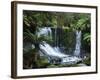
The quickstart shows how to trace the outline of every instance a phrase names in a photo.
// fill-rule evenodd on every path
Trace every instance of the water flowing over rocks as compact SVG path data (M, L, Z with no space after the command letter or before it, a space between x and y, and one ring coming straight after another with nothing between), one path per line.
M39 47L42 54L43 52L44 56L48 56L48 58L49 62L53 60L54 60L55 64L58 60L60 64L75 64L83 59L80 59L82 58L76 57L80 55L81 40L81 31L76 31L76 44L74 53L73 57L72 55L68 55L62 52L59 46L57 45L53 47L45 41L42 41L39 45ZM52 31L50 27L46 27L39 29L39 32L37 33L39 37L41 35L48 36L52 37ZM55 28L55 37L56 41L55 44L57 42L57 38L56 31L57 31Z

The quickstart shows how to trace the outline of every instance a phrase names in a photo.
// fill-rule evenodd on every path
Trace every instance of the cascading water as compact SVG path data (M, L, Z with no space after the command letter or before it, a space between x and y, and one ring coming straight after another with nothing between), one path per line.
M81 44L81 31L78 31L77 29L76 34L76 44L74 54L76 56L80 56L80 52Z
M55 28L55 32L54 35L55 33L54 39L55 37L55 42L54 40L55 43L56 48L58 46L57 42L58 44L57 35L57 28Z
M73 56L72 56L65 54L62 52L61 51L60 46L59 48L58 44L57 40L58 42L57 35L57 30L55 27L55 33L54 31L55 36L54 34L55 40L55 46L53 47L45 41L40 42L39 46L40 50L44 55L45 57L45 55L48 56L48 60L50 60L50 57L56 57L57 59L57 57L61 59L61 64L65 63L72 64L77 62L81 60L80 58ZM40 28L38 33L37 31L37 33L38 37L42 36L40 35L48 36L52 38L52 31L50 27L43 27L45 28ZM77 30L76 35L76 46L74 54L77 55L81 54L80 53L80 48L81 42L80 44L81 38L81 32L78 32Z
M51 46L44 41L40 44L39 45L40 49L43 50L44 53L50 56L53 56L61 58L66 57L67 57L69 56L62 53L57 49Z
M40 51L41 49L43 53L46 53L44 54L52 57L57 57L61 59L62 60L61 63L63 63L72 64L77 62L81 60L80 58L74 56L70 56L60 52L59 48L55 47L55 48L51 46L44 41L40 44L39 43Z
M48 36L52 38L52 31L50 27L45 27L43 28L39 28L39 31L36 33L39 38L41 35Z

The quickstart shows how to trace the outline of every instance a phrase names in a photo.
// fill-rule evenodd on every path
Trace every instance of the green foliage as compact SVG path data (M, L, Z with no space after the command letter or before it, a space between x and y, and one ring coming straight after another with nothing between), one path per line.
M48 12L38 12L40 11L37 12L33 11L35 12L31 11L32 12L28 11L24 11L24 17L23 15L24 21L24 22L27 26L31 27L30 24L32 24L39 27L46 26L51 26L56 23L51 23L53 22L51 21L56 19L52 17L55 17L53 15L55 14Z
M39 57L38 53L37 55L37 50L35 49L31 49L27 51L26 52L23 48L23 64L24 66L23 67L24 69L29 68L27 69L32 68L32 64L37 61L37 60ZM36 66L35 64L34 66Z
M50 36L46 36L42 35L39 37L37 36L36 31L38 31L39 28L46 27L50 27L55 28L59 27L60 28L64 28L64 32L63 35L64 33L63 37L61 34L60 37L62 39L59 39L62 45L64 45L69 53L73 53L70 51L74 51L72 49L76 48L75 47L75 34L73 32L77 30L81 30L82 32L82 43L85 43L85 47L89 46L90 48L91 36L90 30L91 26L90 24L91 19L91 15L87 13L78 13L58 12L54 12L38 11L25 11L27 10L23 11L23 29L24 27L23 34L23 40L25 41L29 40L30 41L35 45L35 44L40 42L44 40L45 41L50 44L54 43L54 41ZM64 64L59 65L49 64L47 58L45 57L40 57L37 53L37 49L35 48L31 50L28 51L30 52L25 52L25 49L23 49L24 53L25 53L24 58L24 59L28 59L30 60L29 62L33 61L29 59L30 57L34 58L34 62L35 62L34 66L38 67L36 68L43 67L66 67L77 66L77 64L71 65L62 65ZM89 58L85 60L84 61L84 62L86 65L90 65L90 58ZM59 36L58 34L57 37Z
M87 20L87 18L81 18L83 19L79 19L76 25L77 26L76 29L79 29L79 27L82 31L85 27L86 23L85 23Z
M72 25L71 23L72 27L73 28L76 30L83 30L87 28L88 27L90 27L90 14L81 13L79 14L74 14L74 20Z
M88 57L87 58L83 60L83 63L87 65L88 66L92 65L91 64L91 59L92 58Z
M65 40L62 40L65 45L71 47L73 44L74 46L73 39L74 41L74 36L76 36L71 33L72 32L76 30L80 30L84 32L82 32L83 38L83 42L88 43L89 46L90 44L90 26L91 28L90 21L91 21L90 14L88 13L76 13L66 12L68 13L62 12L49 12L43 11L45 12L41 11L24 11L23 14L24 14L23 17L24 28L25 32L24 30L24 35L27 35L23 37L25 38L23 39L31 39L32 42L41 42L43 40L48 41L46 42L51 43L54 41L48 36L41 35L39 38L35 33L36 30L37 32L38 28L46 26L44 27L60 27L65 28L66 31L63 39ZM65 44L66 42L67 41L68 41L67 43L69 44Z
M80 28L82 30L86 28L84 27L90 27L90 14L80 13L65 13L61 12L63 13L58 12L60 13L56 12L42 12L36 11L38 12L33 11L35 12L31 11L24 11L24 16L23 14L24 22L27 26L27 27L31 27L31 25L34 25L38 27L49 26L50 27L51 26L55 27L53 26L57 27L55 26L61 27L65 26L66 27L71 27L75 29L79 29Z
M40 35L42 36L38 37L39 42L44 41L45 41L50 44L54 43L53 42L52 38L48 36Z
M23 33L24 37L24 39L22 40L28 39L32 41L32 42L36 42L37 40L37 35L36 35L32 33L28 30L26 30L28 31Z
M36 62L38 68L41 67L45 68L49 63L47 58L45 57L40 57Z
M28 29L26 33L25 31L23 34L24 36L24 40L27 39L28 39L34 43L43 41L43 40L51 44L53 41L51 37L42 35L39 37L35 34L31 33Z
M86 42L90 42L91 35L90 34L90 33L86 33L85 35L84 33L84 38L82 39L88 41Z

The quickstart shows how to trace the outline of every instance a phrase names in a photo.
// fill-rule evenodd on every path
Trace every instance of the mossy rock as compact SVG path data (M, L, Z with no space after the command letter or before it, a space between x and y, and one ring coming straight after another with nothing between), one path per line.
M91 65L91 58L89 57L83 60L83 64L87 64L85 65L89 66Z
M41 58L37 60L36 63L39 68L43 68L44 67L45 68L49 63L47 58L45 57L39 57Z

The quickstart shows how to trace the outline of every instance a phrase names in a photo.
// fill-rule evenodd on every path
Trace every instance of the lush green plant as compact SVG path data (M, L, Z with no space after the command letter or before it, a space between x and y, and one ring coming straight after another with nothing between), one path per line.
M28 68L32 68L33 63L37 63L36 62L39 57L38 53L37 55L37 50L35 49L31 49L27 52L24 51L23 56L23 66L24 64L23 68L25 69ZM35 64L34 66L36 66Z
M87 41L90 46L90 43L91 37L90 33L86 33L82 36L84 37L83 40Z
M37 35L34 34L27 29L27 31L23 33L24 38L23 39L23 40L28 39L32 41L33 42L37 42L38 38L37 40Z
M88 57L87 58L83 60L83 63L87 65L88 66L92 65L91 64L91 59L92 58Z
M49 66L48 58L41 56L36 62L38 68L46 68L47 66L48 64Z
M31 57L30 53L33 55L33 54L37 55L35 57L39 59L37 61L35 60L36 65L37 69L39 67L55 67L62 66L60 67L65 66L65 67L68 66L66 67L73 66L77 66L77 64L73 65L57 65L49 64L47 59L48 58L44 57L39 58L40 57L35 50L38 50L38 44L42 41L44 40L45 41L50 44L54 43L54 39L50 38L52 37L42 35L39 37L37 36L36 31L38 31L39 28L44 27L52 27L54 29L58 27L58 28L62 28L64 29L63 33L64 31L63 35L58 34L57 37L59 37L59 40L62 45L64 45L69 53L71 53L73 52L69 52L75 47L75 34L73 32L77 30L83 31L82 32L82 45L83 43L82 48L83 46L87 48L88 47L90 47L91 37L90 29L91 27L90 23L91 19L91 15L86 13L73 13L57 12L35 11L24 11L23 14L23 40L27 42L28 40L34 44L35 46L34 50L30 50L32 49L29 50L32 52L25 52L25 49L23 49L24 53L25 53L27 53L23 56L27 56L26 55ZM90 64L90 59L87 59L83 62L88 65ZM25 57L24 57L25 59L27 58Z

